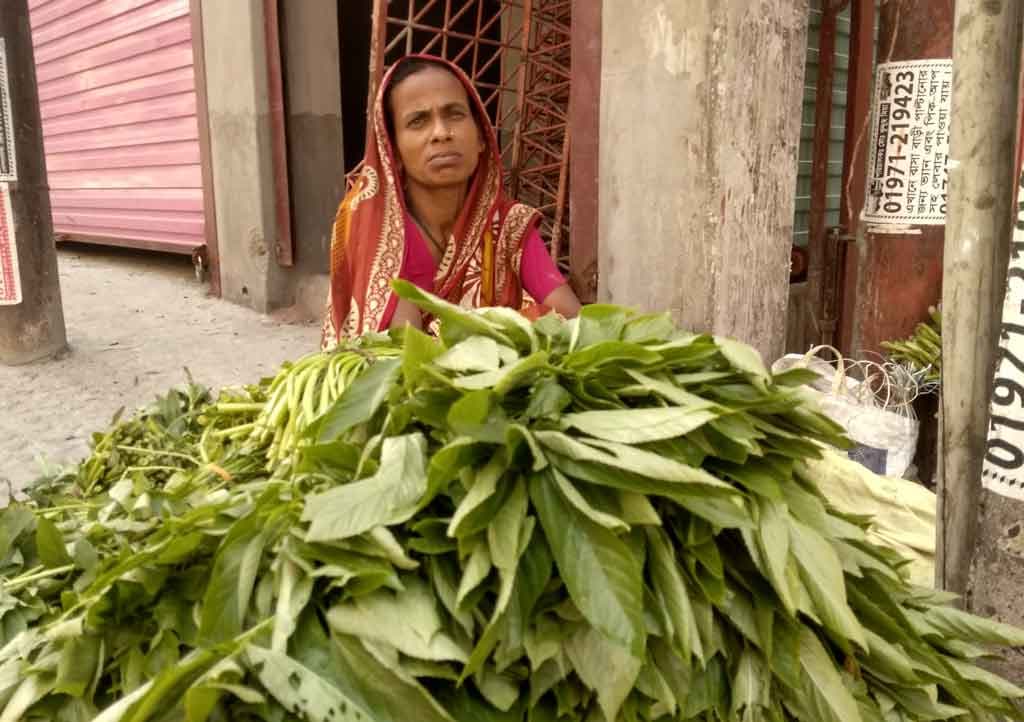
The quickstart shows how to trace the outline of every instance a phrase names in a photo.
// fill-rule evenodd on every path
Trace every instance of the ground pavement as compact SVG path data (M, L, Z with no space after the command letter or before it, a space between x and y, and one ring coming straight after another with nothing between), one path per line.
M216 387L255 380L273 371L280 362L317 348L320 330L316 324L287 324L220 300L207 297L207 287L197 282L188 258L84 246L61 246L59 260L62 292L70 350L54 360L18 367L0 366L0 480L9 480L15 490L39 474L40 462L53 464L73 462L86 454L89 434L105 427L119 407L134 409L151 401L157 394L184 381L186 366L197 382ZM7 497L7 485L0 482L0 505Z

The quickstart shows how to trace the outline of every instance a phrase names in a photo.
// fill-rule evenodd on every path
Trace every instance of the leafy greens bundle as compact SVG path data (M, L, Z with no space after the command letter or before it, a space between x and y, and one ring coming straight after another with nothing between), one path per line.
M570 323L549 316L532 324L504 308L468 313L399 283L399 292L441 321L439 340L411 329L300 360L272 380L213 397L196 386L171 394L152 409L97 436L93 455L72 473L37 484L29 502L9 506L0 518L0 720L167 721L462 722L707 720L853 722L1021 718L1012 701L1024 693L976 664L996 645L1023 645L1024 632L955 610L949 596L909 584L900 556L867 540L868 521L831 510L804 462L820 457L821 444L844 445L841 430L807 404L802 370L771 377L752 348L727 339L681 332L665 317L594 305Z

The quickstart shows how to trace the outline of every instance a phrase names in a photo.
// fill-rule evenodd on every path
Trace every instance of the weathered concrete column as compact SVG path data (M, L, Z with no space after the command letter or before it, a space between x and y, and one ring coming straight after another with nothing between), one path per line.
M769 360L781 355L784 344L808 14L807 0L603 0L600 172L600 297L606 301L654 310L670 310L683 326L736 337L753 344Z
M208 1L202 3L204 43L214 185L217 202L217 227L223 297L263 312L291 302L287 276L275 259L274 248L276 236L275 190L271 149L270 113L263 0Z
M299 2L281 4L282 47L286 92L288 156L289 160L293 240L295 245L295 294L297 304L308 314L322 314L329 284L329 255L332 226L336 211L345 189L337 0L304 0Z

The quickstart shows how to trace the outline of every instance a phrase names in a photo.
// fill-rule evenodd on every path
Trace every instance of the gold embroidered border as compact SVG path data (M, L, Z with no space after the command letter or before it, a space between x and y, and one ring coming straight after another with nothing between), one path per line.
M512 268L512 280L520 285L522 259L525 242L525 234L530 224L536 216L537 211L531 207L523 204L515 204L509 209L502 227L496 246L496 258L505 259L507 266ZM510 275L506 273L498 273L496 281L496 297L500 298L507 287Z

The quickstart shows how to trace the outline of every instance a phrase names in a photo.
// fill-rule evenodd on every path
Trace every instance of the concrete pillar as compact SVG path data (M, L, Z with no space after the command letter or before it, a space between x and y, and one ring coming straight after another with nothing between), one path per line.
M266 46L262 0L215 0L202 3L205 61L214 187L217 201L217 227L223 297L263 312L291 302L288 278L275 259L276 224L273 167L272 163Z
M336 0L305 0L282 4L281 37L286 94L286 119L291 192L292 234L295 246L296 302L311 313L322 313L324 300L327 295L331 230L336 210L345 190L342 130L338 16Z
M783 353L808 15L808 0L603 0L600 160L600 297L605 301L653 310L670 310L684 327L736 337L754 345L769 361Z

